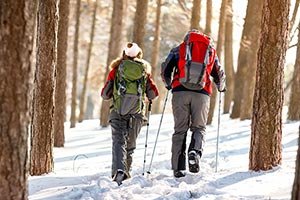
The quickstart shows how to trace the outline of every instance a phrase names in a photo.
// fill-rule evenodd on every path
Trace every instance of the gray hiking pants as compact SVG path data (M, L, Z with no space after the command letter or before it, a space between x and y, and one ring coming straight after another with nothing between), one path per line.
M112 131L112 178L116 173L119 168L124 171L127 177L131 176L129 173L131 167L132 161L132 155L136 146L136 140L139 133L141 129L143 118L143 114L125 115L121 116L113 110L110 115L110 123Z
M190 91L178 91L173 93L172 102L172 106L174 118L174 131L172 138L172 157L171 161L173 170L186 170L186 142L187 132L189 128L192 133L191 140L189 145L188 152L195 150L201 157L204 143L205 139L205 130L208 114L210 101L210 97L206 94L198 93Z

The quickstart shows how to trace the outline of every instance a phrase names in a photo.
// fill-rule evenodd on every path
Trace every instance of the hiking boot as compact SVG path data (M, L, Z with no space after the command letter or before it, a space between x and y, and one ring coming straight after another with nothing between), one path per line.
M184 175L186 174L182 171L178 170L174 170L173 173L174 177L178 178L186 176Z
M188 155L189 171L193 173L198 173L200 168L199 165L200 157L195 151L191 151L191 153L190 151Z
M124 174L123 170L118 169L118 170L114 177L113 176L113 181L116 181L119 187L122 183L122 182L125 178L125 172Z

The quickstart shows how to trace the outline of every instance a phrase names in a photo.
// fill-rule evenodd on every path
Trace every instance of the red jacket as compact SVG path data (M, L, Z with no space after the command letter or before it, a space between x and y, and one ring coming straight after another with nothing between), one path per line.
M212 93L212 82L208 77L205 82L205 87L201 90L198 91L194 90L190 90L186 88L180 83L178 70L179 54L180 48L182 48L183 47L179 45L171 50L168 56L165 61L165 62L162 63L161 70L161 76L164 83L167 88L172 88L172 92L181 91L190 91L207 94L207 95L211 95ZM225 81L225 74L219 62L214 48L212 48L210 53L209 62L206 69L207 77L212 76L214 81L217 86L220 85L220 82ZM173 78L172 76L173 73Z

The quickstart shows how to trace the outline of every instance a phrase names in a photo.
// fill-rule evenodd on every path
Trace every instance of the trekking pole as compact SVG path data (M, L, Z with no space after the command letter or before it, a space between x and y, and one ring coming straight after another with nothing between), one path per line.
M159 127L157 133L155 142L153 150L151 159L148 171L147 172L149 175L150 173L150 171L152 164L155 151L158 138L162 122L165 109L167 100L168 98L169 90L168 90L166 95L163 108L162 115L160 120Z
M221 92L219 92L219 103L218 118L218 122L217 133L217 137L216 152L216 163L215 172L217 172L218 168L218 157L219 151L218 153L219 149L218 147L219 143L219 137L220 121L221 105Z
M143 170L142 175L144 175L145 167L146 160L147 144L148 139L149 127L149 122L151 110L152 101L150 101L148 107L147 119L147 123L146 138L145 144L144 157Z

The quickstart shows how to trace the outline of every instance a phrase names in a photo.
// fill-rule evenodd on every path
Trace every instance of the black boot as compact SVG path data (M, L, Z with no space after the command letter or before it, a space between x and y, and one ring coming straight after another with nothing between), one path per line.
M125 172L124 174L123 170L118 169L118 170L114 177L113 176L113 181L116 181L119 187L122 183L122 182L125 178Z
M174 170L173 173L174 177L178 178L186 176L184 175L186 174L182 171L178 170Z
M190 151L188 155L189 171L193 173L198 173L200 169L199 164L200 160L200 156L198 155L196 151Z

